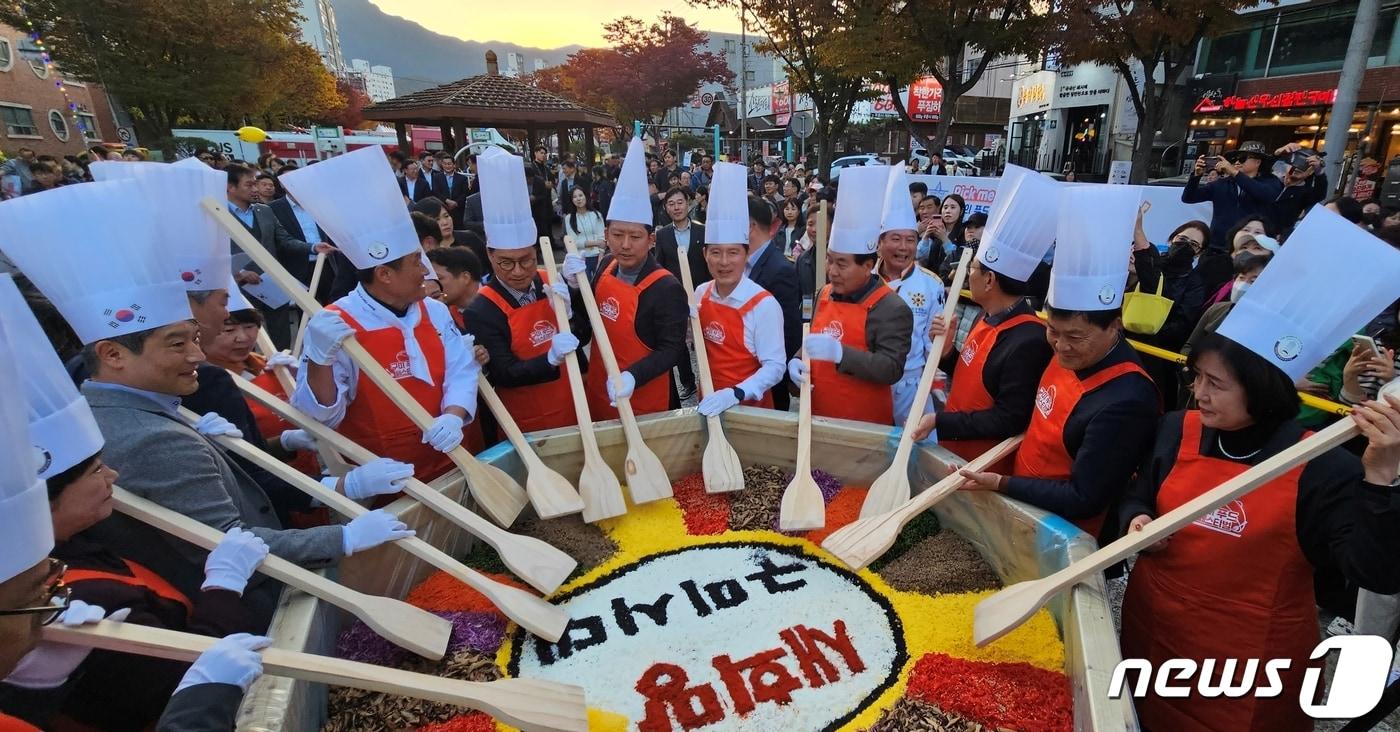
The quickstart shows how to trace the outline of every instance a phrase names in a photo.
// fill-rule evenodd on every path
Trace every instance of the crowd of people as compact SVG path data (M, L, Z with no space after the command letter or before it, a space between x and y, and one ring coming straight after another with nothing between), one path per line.
M1129 578L1121 638L1125 657L1212 658L1227 639L1237 656L1297 658L1277 699L1147 698L1137 708L1150 729L1311 729L1295 702L1304 662L1317 640L1316 609L1362 592L1354 630L1395 637L1400 621L1400 483L1400 397L1378 393L1395 376L1400 228L1350 215L1345 199L1318 206L1315 158L1291 158L1286 185L1311 191L1296 200L1253 196L1272 155L1249 146L1215 164L1217 181L1190 181L1183 198L1218 201L1212 221L1183 221L1166 242L1151 242L1141 224L1147 209L1131 186L1065 185L1032 171L1008 167L989 215L970 214L960 196L934 197L900 165L853 166L829 182L797 165L738 164L693 154L686 170L672 150L653 155L638 140L594 166L566 154L554 168L544 147L522 158L493 145L465 159L364 149L298 168L267 155L253 166L201 154L174 164L104 160L88 166L89 181L0 202L0 247L12 276L0 277L0 375L27 398L5 401L1 423L0 550L0 711L45 729L61 719L105 729L225 729L250 680L281 585L253 573L267 553L316 569L413 533L382 508L338 524L309 497L214 441L236 435L355 500L382 507L413 477L431 481L453 469L448 453L497 443L496 418L476 401L483 377L524 431L575 426L568 354L576 354L591 420L613 419L624 397L638 416L676 410L691 399L706 417L741 405L786 411L809 379L814 416L898 427L921 400L915 437L970 460L1009 436L1025 435L1016 456L980 472L963 471L965 491L994 491L1065 518L1102 543L1113 540L1283 450L1328 419L1352 419L1361 435L1186 528L1139 558ZM163 661L138 676L124 657L36 642L39 625L59 619L72 625L108 618L228 637L190 668ZM252 380L380 458L332 476L309 435L244 399L235 379ZM111 487L121 488L226 532L223 544L206 553L111 510ZM200 206L210 196L325 307L301 315L277 291L288 282L237 253L220 223ZM384 368L433 419L421 428L371 381L364 368ZM590 288L622 373L609 379L581 292ZM1351 415L1301 412L1299 390L1349 403ZM1140 356L1130 338L1186 355L1185 367ZM966 301L945 321L950 286L964 259ZM715 382L702 394L690 362L702 348ZM915 398L930 358L942 373L929 400ZM544 256L561 262L558 281L541 270ZM703 342L688 342L689 318L700 320ZM1347 282L1346 299L1315 282ZM567 329L556 326L555 304L569 313ZM370 360L344 348L353 336Z

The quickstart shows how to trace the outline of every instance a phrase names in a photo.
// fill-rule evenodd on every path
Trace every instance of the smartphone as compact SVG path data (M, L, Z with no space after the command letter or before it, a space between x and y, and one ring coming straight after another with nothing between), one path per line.
M1374 338L1364 335L1355 335L1351 337L1355 344L1362 345L1370 349L1376 357L1384 359L1386 356L1380 349Z
M1205 159L1205 166L1207 170L1214 169L1223 157L1220 156L1207 156Z

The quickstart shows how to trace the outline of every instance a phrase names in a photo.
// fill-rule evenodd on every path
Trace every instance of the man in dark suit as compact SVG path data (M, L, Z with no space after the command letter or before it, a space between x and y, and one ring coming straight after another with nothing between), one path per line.
M791 359L801 346L801 330L802 324L798 283L794 266L783 254L781 247L773 242L778 222L772 205L757 197L749 196L750 229L749 234L749 263L746 276L765 289L778 301L783 314L786 357ZM787 376L773 391L775 409L786 411L790 406L789 382Z
M406 204L410 205L424 198L435 195L433 190L431 181L424 175L420 165L417 161L408 161L404 168L404 175L398 179L399 186L406 200Z
M320 243L334 244L307 210L303 209L289 194L268 204L280 225L294 238L304 241L313 246ZM323 305L329 304L354 288L354 270L348 259L339 252L330 252L316 291L313 295ZM311 276L314 270L315 254L309 256L310 265L307 269L304 278L298 273L298 278L309 287ZM343 271L347 272L345 277L336 277ZM335 295L337 289L344 290ZM339 280L341 287L335 287ZM344 286L348 278L348 287Z
M437 155L439 169L436 173L433 184L435 195L442 200L454 222L454 228L462 228L463 205L469 193L468 177L456 170L456 163L449 153L443 152Z
M333 247L324 242L313 246L289 233L269 206L253 202L256 171L251 167L240 164L230 164L225 169L228 175L227 194L229 210L293 276L304 282L309 282L311 267L311 255L316 251L333 252ZM279 349L291 347L290 305L272 309L254 298L256 306L265 314L267 332ZM240 285L258 284L262 280L260 268L251 263L235 275L235 281ZM231 242L234 252L240 251Z
M694 286L711 279L703 251L705 233L703 224L691 221L689 215L692 193L687 187L679 186L667 191L662 198L664 211L670 222L657 229L655 246L658 263L680 280L680 251L685 250ZM695 392L696 382L689 358L682 358L678 364L680 398L685 401Z
M574 189L582 189L586 196L591 194L591 180L587 173L579 169L576 159L570 157L565 160L562 166L558 184L560 206L563 211L572 211L572 197Z

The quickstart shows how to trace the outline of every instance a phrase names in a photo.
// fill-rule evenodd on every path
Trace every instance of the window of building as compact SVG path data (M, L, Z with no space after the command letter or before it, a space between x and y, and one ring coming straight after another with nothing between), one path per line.
M80 112L77 114L84 139L89 142L101 140L101 135L96 118L93 114Z
M11 137L39 137L39 130L35 125L31 109L24 106L0 103L0 119L4 122L7 135Z
M751 82L755 81L756 77L756 72L752 70L746 70L745 73L745 80Z
M1227 34L1211 40L1202 73L1242 73L1251 35L1257 31L1252 29L1239 32Z
M8 71L12 68L14 59L14 50L11 41L7 38L0 38L0 71Z
M20 40L19 49L19 54L26 60L37 77L41 78L47 78L50 73L42 57L43 52L32 39L25 37Z
M67 121L59 111L55 110L51 110L48 115L48 121L52 130L57 138L62 141L67 141L69 138L69 129Z

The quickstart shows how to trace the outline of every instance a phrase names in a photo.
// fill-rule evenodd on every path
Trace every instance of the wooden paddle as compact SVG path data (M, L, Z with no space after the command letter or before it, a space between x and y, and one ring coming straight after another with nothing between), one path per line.
M342 456L322 441L316 440L316 451L329 474L339 477L344 475L352 468L344 460ZM277 366L272 368L273 373L283 391L289 398L295 389L295 380L285 366ZM258 349L266 357L270 358L277 351L265 329L259 327L256 344ZM238 381L245 381L240 374L229 372Z
M890 512L858 520L830 534L822 544L823 548L855 570L864 568L891 548L905 526L914 518L957 490L966 480L954 469L949 475ZM985 470L1016 450L1023 438L1023 434L1008 438L967 464L966 469L976 471Z
M743 468L737 453L727 439L718 415L706 417L708 439L702 462L702 471L706 492L711 493L721 493L744 489ZM703 398L715 393L702 326L698 317L688 317L696 355ZM698 308L688 257L683 251L679 257L681 274L687 297L692 307Z
M326 256L325 252L317 252L308 291L314 299L318 289L321 277L325 266ZM293 357L300 358L307 324L312 314L303 310L298 326L298 330L295 336L291 353Z
M395 541L413 554L448 572L485 596L505 615L533 633L550 640L561 638L569 617L560 609L531 594L495 581L459 563L416 537ZM241 439L230 436L213 437L218 444L254 463L306 494L311 495L337 514L351 518L367 513L368 509L339 493L328 489L318 481L303 474ZM429 489L420 493L431 498L424 505L439 512L447 506L454 506L473 518L466 521L477 527L490 526L488 522ZM509 554L519 562L519 545L526 539L503 532L506 536L519 540ZM532 552L524 558L531 563L526 567L534 567L538 557L547 556L545 552ZM198 415L182 407L180 413L185 420L197 420ZM444 514L450 520L457 518L466 520L462 513ZM415 481L410 480L407 487L413 488ZM504 562L508 553L503 551L501 555Z
M526 439L512 416L483 373L478 380L479 391L526 467L527 477L525 490L539 518L548 519L581 512L585 506L578 493L563 476L546 466Z
M579 494L584 503L583 520L588 523L625 514L627 509L619 480L602 457L594 431L594 427L587 401L581 368L576 353L566 354L561 370L567 373L578 426L583 455L583 466L578 481ZM546 270L551 282L562 282L553 258L552 245L548 237L541 237L540 244ZM559 333L568 333L571 327L566 304L551 296Z
M504 679L492 682L469 682L272 647L261 650L264 672L312 682L374 691L450 704L481 711L525 732L546 731L586 732L588 727L583 688L535 679ZM42 628L43 640L190 663L219 639L130 623L106 621L82 626L49 625Z
M540 540L511 533L495 525L413 477L405 485L405 493L495 549L503 562L511 571L544 594L552 593L578 564L563 552ZM377 458L373 453L295 409L284 401L251 383L241 381L240 388L274 413L343 451L355 462L366 463ZM324 486L244 441L216 438L220 443L307 493L318 488L322 493L329 492ZM355 506L359 505L337 493L336 497Z
M890 467L872 483L860 512L861 519L876 517L894 510L909 500L911 489L908 477L908 464L913 442L913 435L923 414L949 332L947 328L935 338L928 353L909 412L905 419L899 444ZM945 324L950 325L973 253L972 247L964 247L951 287L946 298L942 314Z
M625 479L634 502L639 504L672 497L672 487L664 466L644 441L628 398L618 398L616 405L628 447L624 468ZM588 283L582 283L579 289L592 326L593 334L609 379L615 384L620 379L620 370L592 290ZM575 255L578 251L571 238L566 235L564 239L567 252Z
M1057 593L1156 543L1215 509L1247 494L1292 469L1357 436L1361 432L1351 418L1345 417L1339 421L1250 468L1246 471L1153 520L1141 531L1129 533L1089 555L1046 577L1014 584L981 601L974 610L973 641L980 647L996 640L1022 624Z
M812 386L810 358L804 345L802 356L806 377L801 384L798 426L798 449L794 477L786 488L780 504L779 529L787 532L821 529L825 524L825 503L821 492L811 473L811 392ZM803 324L804 343L810 329L810 325Z
M465 477L472 494L485 512L503 526L511 525L528 501L523 488L499 468L481 462L459 445L447 454ZM228 212L226 204L207 197L201 204L228 232L234 241L264 270L263 276L272 278L307 315L321 311L321 307L304 287L288 273L248 230ZM435 418L407 392L352 336L342 343L342 349L374 385L381 390L421 429L428 430Z
M815 284L813 292L813 310L822 290L826 283L825 263L826 259L829 226L828 201L824 200L819 202L819 217L817 223L817 234L815 260Z
M435 660L444 657L452 631L452 623L419 608L393 599L365 594L343 586L285 559L269 554L258 568L259 572L347 611L364 622L379 635L417 654ZM213 550L224 536L223 532L117 487L113 487L113 499L116 510L178 538L207 550Z

